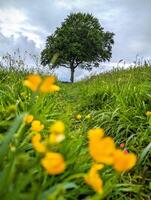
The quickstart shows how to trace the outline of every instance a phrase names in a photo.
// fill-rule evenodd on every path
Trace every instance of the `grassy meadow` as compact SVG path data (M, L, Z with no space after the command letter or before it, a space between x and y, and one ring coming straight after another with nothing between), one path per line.
M49 93L38 95L23 85L26 75L22 72L0 70L0 200L87 200L97 200L101 199L114 200L151 200L151 170L150 154L151 146L151 116L144 113L151 110L151 67L145 66L136 68L124 70L118 70L95 76L90 78L73 84L57 82L56 84L60 86L60 91L55 93ZM98 172L103 182L103 193L97 193L85 182L83 177L90 170L93 160L89 153L87 133L91 128L99 127L104 129L107 136L111 136L114 140L117 148L120 148L120 144L124 143L126 149L129 153L134 152L137 156L137 161L135 166L127 172L116 173L111 166L106 166ZM60 143L51 147L54 152L60 152L64 157L66 168L62 173L55 175L49 175L40 164L42 155L34 150L31 140L33 135L30 124L26 124L23 119L26 114L32 114L34 118L40 121L45 127L41 132L42 137L46 139L49 133L49 128L55 120L61 120L65 125L65 139ZM81 115L81 118L76 119L76 115Z

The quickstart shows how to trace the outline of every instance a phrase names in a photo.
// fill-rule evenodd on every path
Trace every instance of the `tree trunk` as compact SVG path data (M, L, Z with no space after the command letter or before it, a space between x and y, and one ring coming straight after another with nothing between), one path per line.
M74 69L75 68L71 67L71 76L70 80L73 84L74 80Z

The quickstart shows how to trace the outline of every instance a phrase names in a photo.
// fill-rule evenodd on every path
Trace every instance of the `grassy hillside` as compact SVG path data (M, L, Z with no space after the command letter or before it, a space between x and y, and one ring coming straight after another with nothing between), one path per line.
M119 70L92 77L90 79L72 84L58 83L61 89L58 93L36 96L29 90L22 83L26 76L22 73L17 73L13 71L7 72L0 70L0 167L0 199L18 200L32 200L57 199L61 200L66 199L73 200L80 199L135 200L133 199L144 200L150 200L151 178L151 173L149 169L151 166L149 158L151 146L151 117L145 115L146 111L151 111L151 67L140 67L127 70ZM83 178L83 173L87 173L90 168L93 161L88 150L88 143L87 134L88 130L95 127L104 128L106 135L113 137L117 147L119 148L120 144L124 143L127 150L137 155L137 162L134 168L127 172L118 174L115 181L115 174L110 166L107 166L99 173L103 180L104 190L104 196L99 194L95 193L93 189L84 182ZM22 115L26 113L33 114L35 118L41 121L46 128L42 133L43 137L46 138L49 132L49 127L54 120L60 120L64 122L66 139L60 144L52 149L61 152L64 156L67 165L66 169L62 174L55 176L49 176L40 165L41 156L33 150L31 142L30 126L23 124ZM74 119L78 113L83 117L79 120ZM19 139L14 135L21 134ZM90 113L90 119L85 118ZM15 122L14 121L17 116L19 116Z

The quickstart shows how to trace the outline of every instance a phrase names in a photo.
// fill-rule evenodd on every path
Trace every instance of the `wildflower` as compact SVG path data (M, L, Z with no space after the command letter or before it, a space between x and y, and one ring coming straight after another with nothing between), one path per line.
M89 150L91 155L95 161L101 163L111 165L113 162L113 153L114 153L116 149L115 147L114 140L110 137L102 137L104 136L104 132L103 129L96 128L98 129L92 129L88 132L89 142Z
M36 133L32 138L32 143L33 147L37 152L41 153L45 153L47 151L46 146L45 144L41 142L41 137L40 133Z
M24 118L24 122L27 123L31 123L32 122L34 118L33 115L26 115Z
M91 119L91 115L89 114L87 115L86 115L85 119Z
M51 92L55 92L60 90L59 86L58 86L54 84L55 80L55 77L53 76L48 76L50 77L46 77L43 81L39 89L40 91L40 92L44 93Z
M66 165L63 157L60 153L48 152L47 152L45 156L41 161L41 163L44 168L47 172L48 174L53 175L59 174L63 172L65 169Z
M41 77L38 75L30 75L26 78L28 79L23 82L25 86L32 90L33 92L37 91L42 81Z
M145 114L148 116L151 116L151 111L147 111Z
M51 144L55 144L60 142L64 140L65 139L64 130L65 130L64 123L61 121L56 121L50 128L51 133L49 137L49 141Z
M34 131L40 132L40 131L44 129L44 125L43 124L42 125L40 121L36 120L35 119L32 123L31 129Z
M54 122L54 124L50 127L50 131L54 133L60 134L64 133L65 127L64 128L64 123L61 121L58 121Z
M121 148L124 148L125 146L124 142L123 144L122 142L120 145Z
M93 164L90 170L86 176L85 177L85 182L92 187L95 191L99 193L103 192L103 184L102 180L99 175L98 173L98 169L99 170L103 168L103 165L101 164Z
M113 166L114 167L116 171L121 172L130 170L136 163L136 155L132 153L126 154L122 151L117 149L114 153L114 157L113 155L114 159Z
M91 140L97 140L101 139L104 135L104 129L100 128L93 128L95 129L90 129L88 132L88 136L89 140L93 141Z
M113 163L113 154L115 150L115 145L113 139L110 137L105 137L103 138L98 141L90 141L89 143L89 147L90 153L94 160L98 162L110 165Z
M55 92L60 90L59 86L58 86L54 84L55 80L55 77L54 76L50 76L46 77L43 79L38 75L30 75L26 78L28 79L24 81L24 85L30 89L34 92L38 91L44 93L51 92Z
M74 117L78 120L81 120L82 116L79 114Z
M49 140L50 144L56 144L62 142L65 138L64 134L59 134L51 133L49 137Z
M126 155L127 154L129 153L127 149L123 149L125 150L123 151Z

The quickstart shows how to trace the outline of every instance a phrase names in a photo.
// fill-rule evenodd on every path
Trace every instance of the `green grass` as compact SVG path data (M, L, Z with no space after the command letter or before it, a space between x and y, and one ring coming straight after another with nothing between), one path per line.
M151 187L151 171L150 173L151 164L149 159L151 150L151 120L145 114L146 111L151 111L151 68L146 66L125 70L119 70L92 77L89 79L72 84L58 83L62 90L56 94L48 94L44 97L40 97L36 105L32 100L32 95L31 91L23 86L22 81L26 78L24 73L17 73L13 71L7 72L0 68L0 148L6 143L4 150L0 152L3 158L0 162L0 199L17 200L32 200L57 199L61 200L66 199L72 200L81 199L100 199L90 187L84 183L83 179L79 178L69 181L65 181L63 187L59 185L74 174L85 173L89 170L92 162L87 147L87 132L90 128L97 127L101 127L105 129L106 134L113 137L118 148L121 143L125 143L128 150L137 154L138 160L136 166L130 171L120 175L114 188L106 195L105 199L110 200L149 200ZM24 139L28 137L30 130L28 127L24 127L22 140L16 143L14 136L18 130L18 127L23 118L17 118L18 122L14 122L15 118L26 112L30 111L48 128L53 120L59 119L65 122L67 139L57 148L62 153L67 161L67 169L63 174L56 176L48 176L41 167L35 160L40 158L33 151L30 140L23 143ZM110 168L101 173L104 183L112 185L113 177L113 173ZM80 122L75 120L75 114L81 114L83 118ZM91 120L85 120L84 118L87 114L91 114ZM10 142L15 147L15 151L9 148ZM49 133L47 128L43 134L44 136ZM51 195L57 190L57 195ZM11 127L11 131L7 130Z

